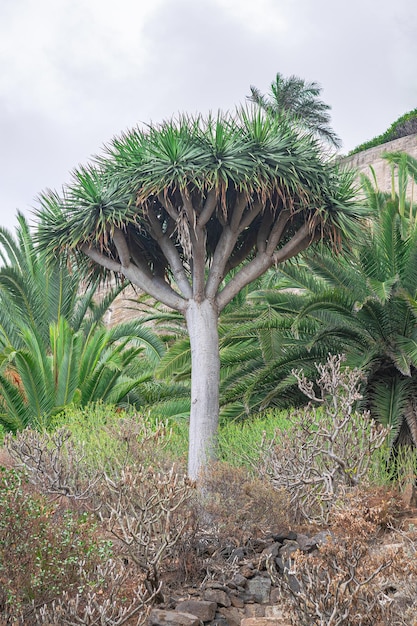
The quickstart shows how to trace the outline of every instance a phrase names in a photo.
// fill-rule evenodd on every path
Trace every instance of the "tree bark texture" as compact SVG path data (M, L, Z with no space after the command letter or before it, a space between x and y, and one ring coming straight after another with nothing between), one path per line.
M190 339L191 351L191 410L190 415L188 471L189 477L193 480L199 480L199 473L215 455L219 413L219 389L220 369L218 327L218 314L217 307L211 300L205 299L200 302L193 300L189 301L185 315Z

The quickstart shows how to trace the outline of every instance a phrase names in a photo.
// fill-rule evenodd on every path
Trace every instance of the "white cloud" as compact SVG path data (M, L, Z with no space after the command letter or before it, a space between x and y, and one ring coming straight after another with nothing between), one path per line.
M215 0L216 4L238 23L246 29L258 35L261 34L265 37L272 35L276 37L282 36L288 28L288 22L284 16L285 5L288 4L288 0L279 2L275 0Z
M332 106L333 126L342 139L345 151L382 132L400 115L417 106L417 85L414 68L417 55L417 5L414 0L351 0L345 3L328 0L136 0L0 0L0 224L10 225L17 207L27 211L40 190L48 186L61 187L72 167L86 160L114 135L139 122L158 121L180 111L192 112L232 108L244 100L252 84L266 92L277 71L317 81L323 86L323 99Z

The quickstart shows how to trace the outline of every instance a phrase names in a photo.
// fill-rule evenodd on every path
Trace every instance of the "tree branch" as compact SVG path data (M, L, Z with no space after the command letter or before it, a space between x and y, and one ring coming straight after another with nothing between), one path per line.
M154 298L169 307L182 313L185 311L187 301L179 294L173 290L167 282L160 277L152 276L136 265L131 263L129 267L121 269L122 273L135 285Z
M273 265L273 258L265 253L255 255L257 256L246 265L242 267L220 292L217 297L217 301L219 312L239 293L241 289L263 274L268 269Z
M205 292L207 298L214 298L217 292L219 286L225 275L225 269L237 241L239 234L244 230L241 227L241 221L242 215L247 204L247 199L246 195L242 193L237 196L229 226L225 223L214 253L206 286ZM253 213L249 212L253 220L262 208L260 204L258 211Z
M266 251L267 240L273 221L273 216L270 210L264 213L260 227L257 234L257 246L258 252L262 253Z
M192 274L193 278L192 282L193 298L200 302L203 299L205 286L205 268L206 252L205 248L206 240L206 231L204 227L197 227L197 213L192 203L192 201L187 189L180 192L181 194L188 222L188 228L191 245L192 255Z
M241 246L228 260L226 264L225 269L224 275L226 276L229 271L234 268L241 264L247 257L250 252L254 247L257 239L257 232L251 228L246 239Z
M308 224L304 223L291 239L279 250L273 254L273 262L276 264L281 263L296 255L300 252L308 247L316 240L317 236L311 232Z
M177 250L172 241L167 235L162 232L161 226L159 221L152 211L148 211L148 217L152 230L152 235L160 247L172 270L176 282L184 297L188 298L192 297L192 290L187 278L184 268Z
M251 209L244 215L240 223L239 222L238 232L241 233L252 224L253 221L261 211L263 207L262 203L259 202L252 205Z
M138 287L148 294L175 310L184 313L186 306L186 301L178 294L161 278L152 276L150 270L130 262L129 267L123 267L120 263L109 258L104 255L97 249L85 244L81 247L81 251L98 264L107 269L124 275L130 282Z
M274 254L258 253L255 258L246 265L242 267L217 296L217 303L220 312L238 293L241 289L255 280L274 264L281 263L297 254L308 247L316 237L310 231L308 224L304 223L301 227L295 234L290 241Z
M211 189L208 194L202 211L197 221L197 227L203 228L207 223L213 214L215 210L217 203L217 193L215 189Z
M90 258L96 263L109 270L113 271L117 273L121 272L121 263L111 259L100 252L97 248L90 246L86 244L83 244L80 249L84 254Z
M115 245L118 253L121 264L124 267L128 267L131 261L131 257L128 245L127 244L125 236L122 230L116 227L115 226L112 236Z
M241 232L240 225L242 216L245 208L248 202L247 195L243 193L237 194L237 196L230 221L230 227L232 231L237 232Z
M215 297L219 286L224 276L224 272L226 264L232 252L238 238L238 234L233 232L229 226L225 226L215 249L206 285L206 295L209 299Z
M290 213L289 209L282 209L271 230L266 247L266 252L268 255L272 255L280 240L290 217Z

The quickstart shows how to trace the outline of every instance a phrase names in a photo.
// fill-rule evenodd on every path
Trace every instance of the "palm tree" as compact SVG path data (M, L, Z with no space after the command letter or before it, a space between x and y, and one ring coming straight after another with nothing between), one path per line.
M280 270L276 288L250 294L256 306L256 318L240 327L236 325L229 332L229 342L241 340L242 336L258 337L258 365L246 376L239 377L239 386L245 390L246 401L253 409L273 405L281 406L299 401L292 370L302 368L314 380L314 363L325 360L328 353L345 353L347 366L360 368L364 376L362 403L378 421L392 426L392 443L417 442L417 206L407 199L405 179L417 180L417 160L398 154L385 156L396 169L399 187L390 194L380 193L368 178L363 178L364 189L373 214L373 219L352 254L336 258L324 250L309 251L298 266L288 263ZM262 332L273 332L277 354L265 353L261 341ZM231 393L237 394L239 390L231 389Z
M29 426L48 425L50 418L67 404L74 403L82 406L99 400L119 404L131 397L138 399L139 386L152 378L152 369L164 352L163 342L139 321L116 325L110 329L105 328L101 320L109 304L120 291L120 287L110 289L101 303L95 300L98 284L97 280L87 286L83 284L76 266L70 267L66 264L47 264L43 254L35 245L26 220L20 215L18 219L17 238L4 228L0 232L0 253L3 264L0 270L0 423L8 430L16 431ZM142 367L137 367L139 354Z
M330 126L330 106L319 99L322 89L317 82L308 82L294 75L286 79L282 74L277 73L275 80L271 85L269 95L263 95L257 87L251 86L251 95L247 98L256 104L269 114L282 120L289 121L305 129L336 148L340 147L341 141Z
M39 242L51 254L62 254L69 250L90 262L92 266L123 277L160 302L184 316L189 334L192 366L189 442L189 475L196 480L202 467L215 452L219 407L219 370L218 315L243 288L266 272L270 267L298 254L318 239L324 239L336 249L341 238L351 232L361 213L355 200L351 173L343 172L326 161L317 143L292 125L262 113L241 109L237 115L203 119L184 116L144 130L135 129L114 140L94 163L76 170L71 183L59 194L52 192L43 195L40 212Z

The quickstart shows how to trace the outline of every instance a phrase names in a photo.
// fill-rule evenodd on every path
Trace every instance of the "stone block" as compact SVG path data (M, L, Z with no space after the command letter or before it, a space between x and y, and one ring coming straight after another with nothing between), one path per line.
M214 619L216 612L217 608L217 604L215 602L202 600L192 599L188 599L180 602L176 605L176 610L184 613L188 613L194 615L204 622L208 622Z
M270 577L257 576L253 578L248 580L247 586L247 590L249 594L254 594L255 600L261 604L267 604L270 598L271 582Z
M149 626L200 626L201 624L200 619L194 615L173 610L152 609L149 618Z
M229 595L224 591L220 589L206 589L204 593L204 600L211 602L215 602L217 605L225 607L231 607L231 601Z

